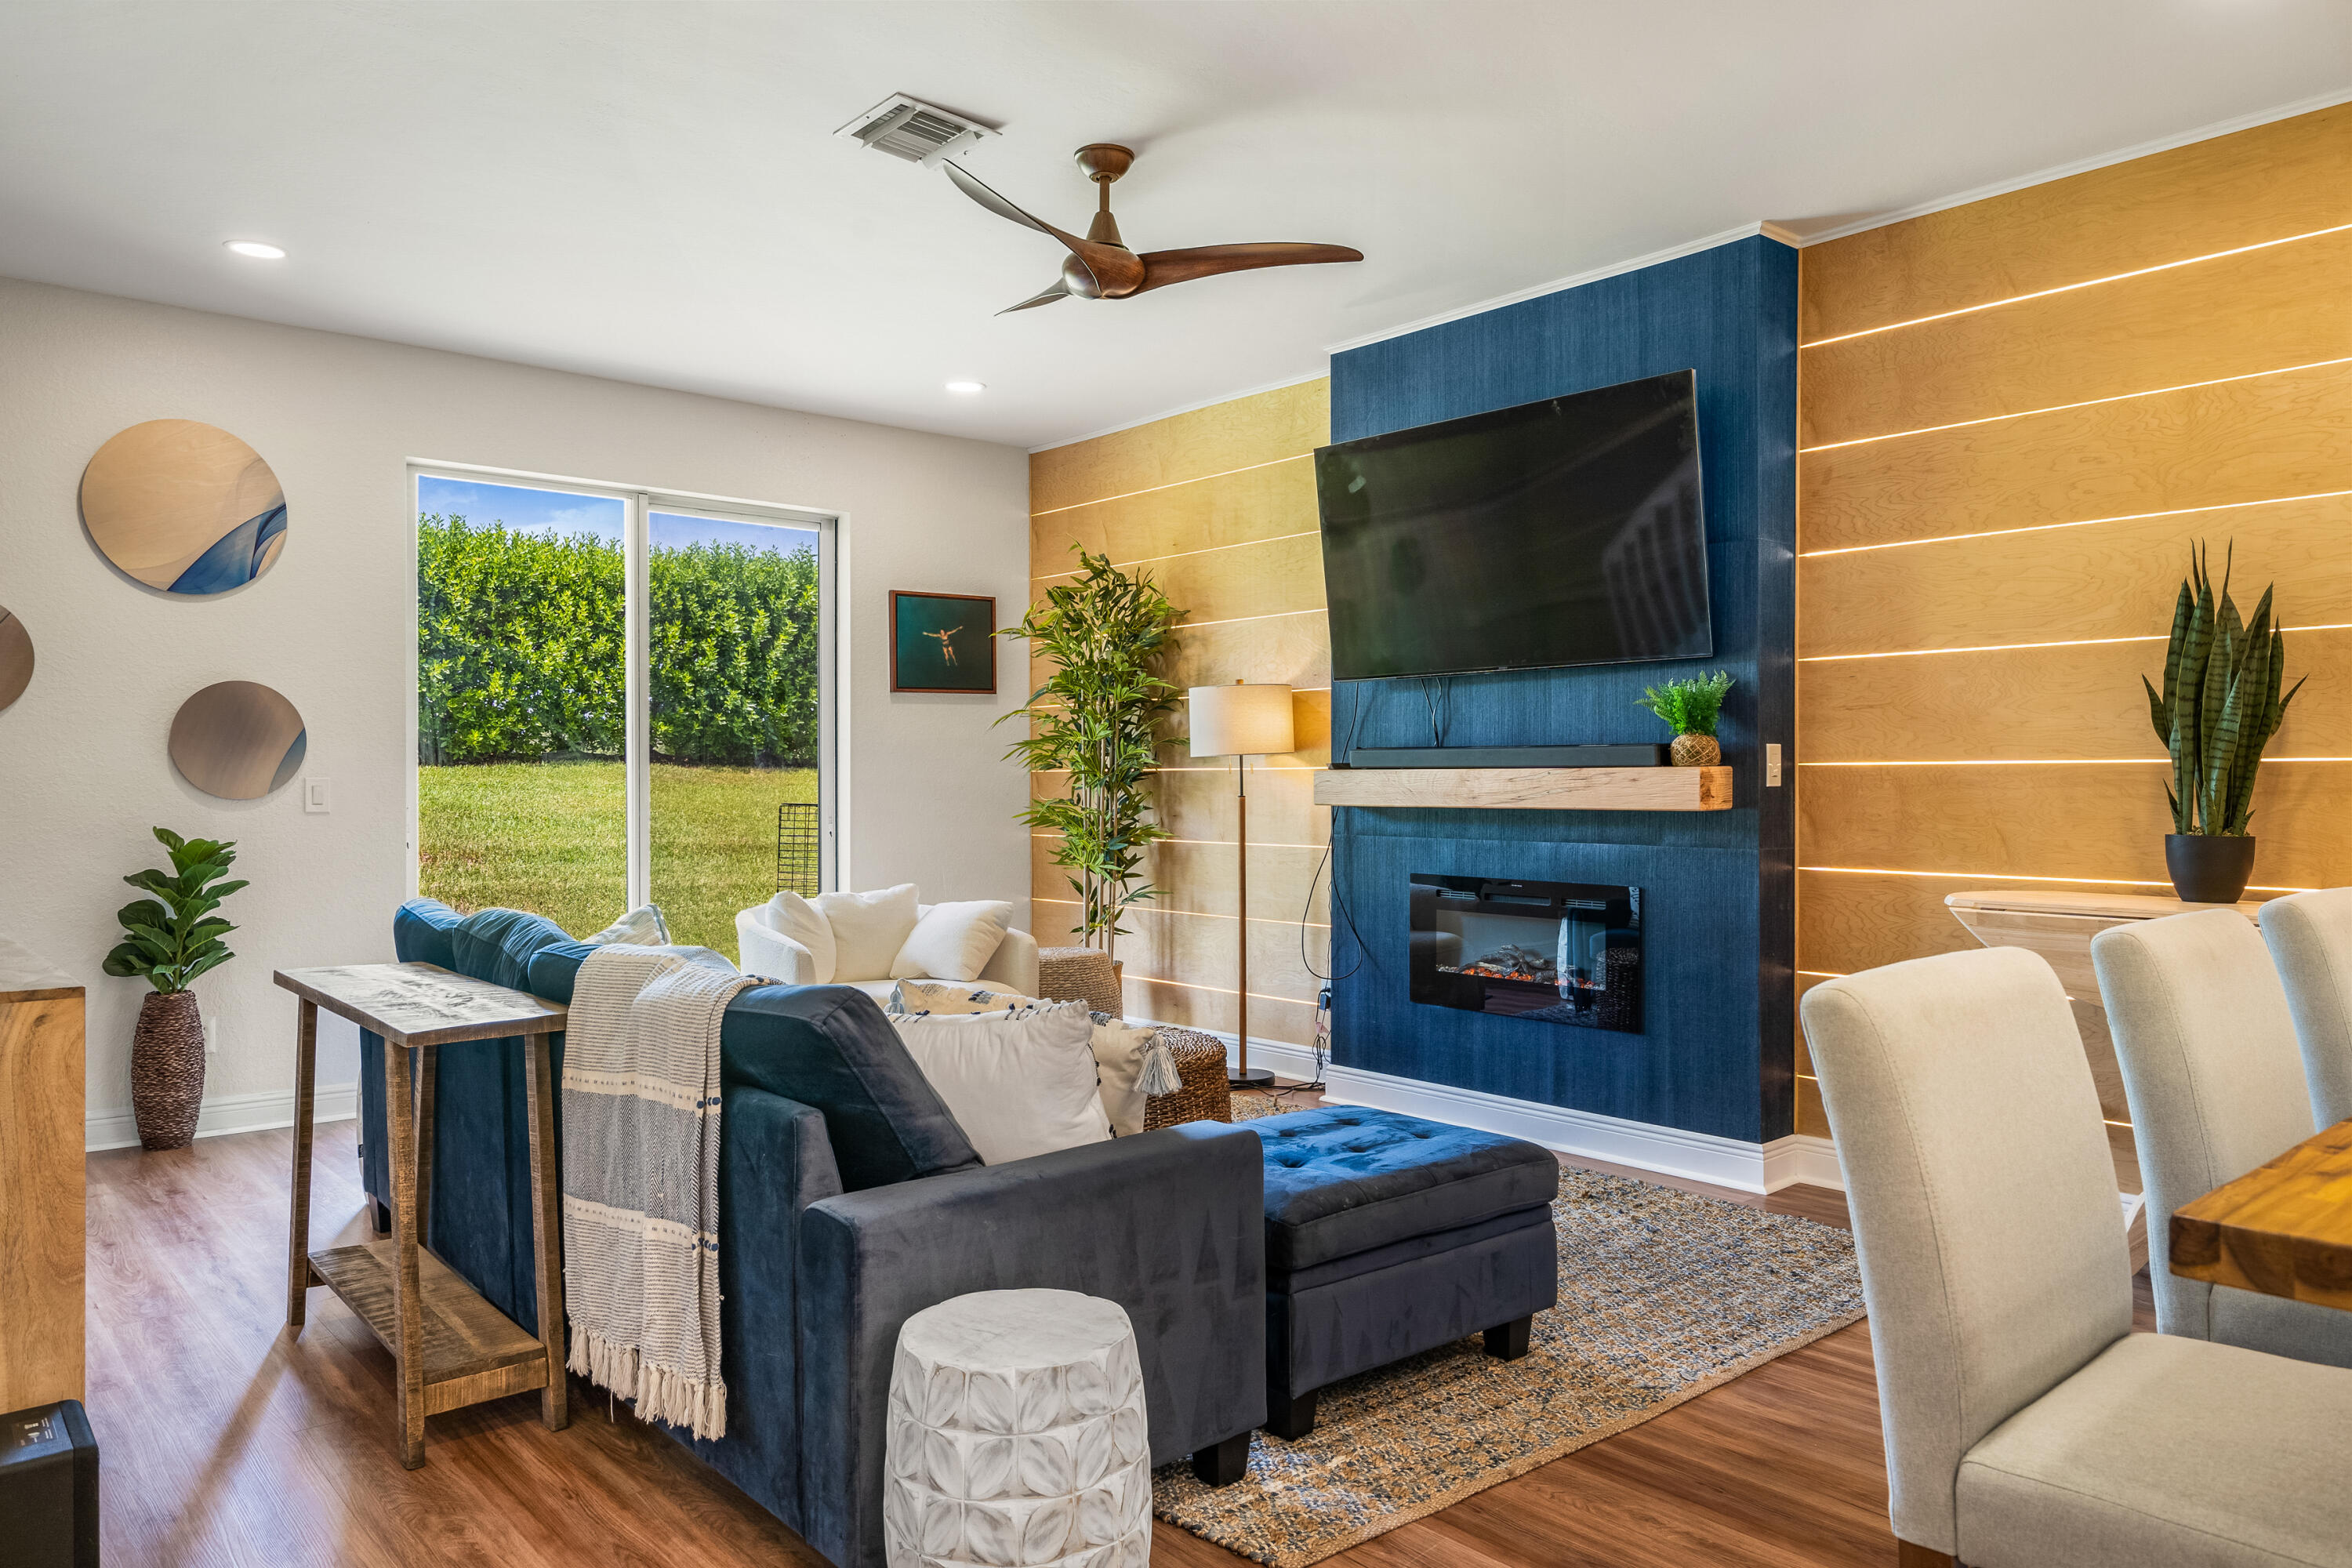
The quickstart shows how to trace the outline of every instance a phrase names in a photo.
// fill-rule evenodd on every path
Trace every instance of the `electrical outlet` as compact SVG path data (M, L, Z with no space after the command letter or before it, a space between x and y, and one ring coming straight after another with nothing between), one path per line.
M303 809L308 814L325 814L331 812L331 781L325 778L306 777L303 781Z
M1781 747L1780 743L1775 742L1765 745L1765 784L1767 787L1780 787L1782 784L1782 772Z

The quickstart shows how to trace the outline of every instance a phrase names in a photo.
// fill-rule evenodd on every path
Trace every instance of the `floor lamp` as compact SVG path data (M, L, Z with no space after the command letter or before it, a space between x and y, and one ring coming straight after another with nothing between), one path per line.
M1270 1086L1272 1071L1248 1065L1246 764L1249 757L1288 752L1295 749L1292 718L1292 689L1287 685L1247 685L1237 679L1233 685L1192 688L1189 693L1191 752L1194 758L1231 756L1236 761L1237 810L1237 1031L1240 1047L1236 1065L1228 1075L1233 1089Z

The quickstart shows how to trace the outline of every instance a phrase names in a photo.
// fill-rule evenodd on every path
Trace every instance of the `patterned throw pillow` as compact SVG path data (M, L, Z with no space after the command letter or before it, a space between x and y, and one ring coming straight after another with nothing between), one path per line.
M1101 1100L1098 1069L1089 1048L1091 1024L1083 1003L1052 1004L971 1015L892 1015L890 1020L909 1053L986 1163L996 1164L1110 1138L1113 1132Z
M1023 1005L1040 1005L1036 999L981 985L952 984L916 979L901 979L897 983L885 1011L916 1016L924 1014L960 1015L1003 1011Z

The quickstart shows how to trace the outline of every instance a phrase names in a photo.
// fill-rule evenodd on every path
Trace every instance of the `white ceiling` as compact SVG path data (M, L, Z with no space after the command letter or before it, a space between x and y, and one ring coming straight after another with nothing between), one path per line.
M1021 445L1041 445L1322 369L1328 345L1766 218L1814 231L2352 87L2352 6L2344 0L1233 0L1210 4L530 2L0 2L0 274ZM1092 194L1068 158L1082 142L1125 141L1142 155L1116 195L1126 236L1139 249L1269 238L1353 244L1368 261L1213 279L1133 299L992 316L1055 277L1055 247L971 205L941 176L833 139L836 126L898 90L1003 125L965 163L1032 212L1081 230ZM232 237L276 241L291 258L256 264L220 248ZM959 376L989 384L977 399L943 392Z

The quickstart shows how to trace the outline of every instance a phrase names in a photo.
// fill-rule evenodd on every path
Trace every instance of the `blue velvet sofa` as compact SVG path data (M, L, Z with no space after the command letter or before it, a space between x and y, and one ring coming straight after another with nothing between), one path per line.
M970 1290L1030 1287L1069 1289L1111 1300L1127 1309L1139 1339L1154 1464L1193 1455L1197 1468L1235 1479L1250 1432L1266 1417L1264 1168L1260 1141L1245 1128L1202 1122L985 1167L871 998L849 987L761 985L739 994L723 1018L721 1219L722 1369L729 1392L727 1436L714 1442L677 1438L842 1568L880 1565L887 1389L898 1328L914 1311ZM536 1317L521 1048L510 1040L440 1049L427 1245L502 1310L526 1325ZM461 918L444 905L417 899L394 916L396 953L564 1003L589 948L539 916L496 909ZM364 1180L373 1199L385 1196L383 1047L363 1035L361 1087Z

